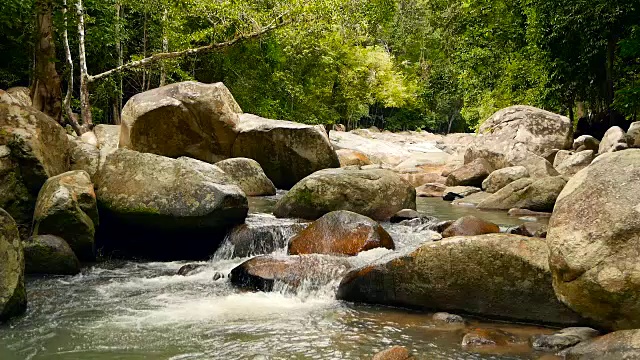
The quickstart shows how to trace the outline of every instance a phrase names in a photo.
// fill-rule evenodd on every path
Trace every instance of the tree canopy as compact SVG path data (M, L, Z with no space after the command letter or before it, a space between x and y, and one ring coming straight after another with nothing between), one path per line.
M231 46L220 47L217 51L187 54L107 73L89 83L91 107L94 123L117 123L122 102L134 94L172 82L191 80L226 83L244 111L267 117L310 123L384 127L391 130L470 131L499 108L517 104L528 104L576 118L616 113L629 121L637 119L640 100L640 1L618 0L344 0L134 0L84 0L85 39L88 74L94 76L159 53L179 52L240 39ZM75 0L68 0L70 9L65 23L63 0L6 0L0 3L0 88L31 85L34 80L34 54L41 37L35 15L44 3L51 5L56 55L54 61L65 91L69 85L63 34L66 25L73 62L79 62ZM80 89L72 89L74 112L80 109ZM74 66L74 77L80 78L79 66ZM270 26L277 29L260 32Z

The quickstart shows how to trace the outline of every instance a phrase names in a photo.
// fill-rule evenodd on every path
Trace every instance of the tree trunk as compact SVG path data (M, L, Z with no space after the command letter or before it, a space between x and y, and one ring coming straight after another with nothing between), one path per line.
M616 45L617 41L614 35L610 35L608 40L607 47L607 55L606 78L606 108L608 112L610 126L614 125L613 124L614 117L612 113L612 108L614 97L614 84L615 58Z
M115 30L116 44L116 49L118 60L118 66L123 66L123 54L121 40L121 27L122 7L119 1L115 4L116 14L116 26ZM114 124L117 125L121 124L121 113L123 98L123 79L122 74L117 74L119 75L117 80L118 88L118 93L115 100L113 116Z
M55 66L56 55L54 38L53 33L53 15L52 17L53 4L51 0L37 0L36 5L37 15L36 19L37 23L37 37L35 49L34 78L31 89L31 97L35 108L47 114L60 123L62 122L62 103L61 82Z
M90 129L92 122L92 118L89 95L89 78L86 61L85 42L84 12L82 0L77 0L76 6L77 10L78 20L79 49L80 71L80 95L81 109L82 125L84 129Z
M67 92L63 103L64 109L67 115L69 124L70 124L78 135L81 135L82 130L78 122L77 116L72 112L71 103L74 86L74 67L68 39L68 15L67 0L63 0L63 14L64 20L63 39L68 75L68 81Z
M163 31L162 52L165 52L164 53L168 52L168 40L166 28L168 19L168 10L166 9L164 10L163 19ZM165 85L166 83L166 70L164 62L162 62L161 65L161 69L160 82L159 86L161 87Z

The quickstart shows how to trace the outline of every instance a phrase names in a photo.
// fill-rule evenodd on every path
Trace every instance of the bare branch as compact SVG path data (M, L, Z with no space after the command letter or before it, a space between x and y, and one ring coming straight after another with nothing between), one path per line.
M263 27L258 31L236 37L232 40L228 41L185 50L181 51L161 53L155 54L140 60L130 62L99 74L88 77L89 82L93 82L123 71L135 68L144 67L160 61L215 51L224 48L232 46L240 42L260 37L290 23L290 21L282 21L283 15L274 20L270 25Z

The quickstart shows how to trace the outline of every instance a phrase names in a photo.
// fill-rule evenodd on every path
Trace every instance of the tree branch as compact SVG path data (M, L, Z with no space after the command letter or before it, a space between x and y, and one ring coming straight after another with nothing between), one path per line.
M243 41L260 37L290 23L290 21L282 21L282 16L269 25L262 28L258 31L239 36L229 41L174 52L160 53L135 61L133 61L96 75L89 76L87 81L93 82L130 69L144 67L157 62L186 56L215 51L224 48L232 46Z

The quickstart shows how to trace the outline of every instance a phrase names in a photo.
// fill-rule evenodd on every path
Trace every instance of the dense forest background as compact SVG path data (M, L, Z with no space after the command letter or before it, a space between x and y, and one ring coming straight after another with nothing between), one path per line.
M139 92L167 83L188 80L226 83L244 111L271 118L323 124L343 123L350 127L374 125L391 130L469 131L499 108L517 104L528 104L577 118L635 121L640 107L640 0L263 0L85 0L83 11L77 12L76 0L69 0L68 13L62 0L5 0L0 3L0 88L31 85L38 76L37 56L43 32L38 29L43 13L52 15L53 62L60 77L62 95L69 85L63 34L67 28L75 79L80 78L78 14L84 15L87 72L94 75L153 54L181 50L227 41L277 23L277 29L218 51L194 54L114 73L90 84L90 100L94 123L117 123L122 101ZM79 88L71 92L73 111L80 112Z

